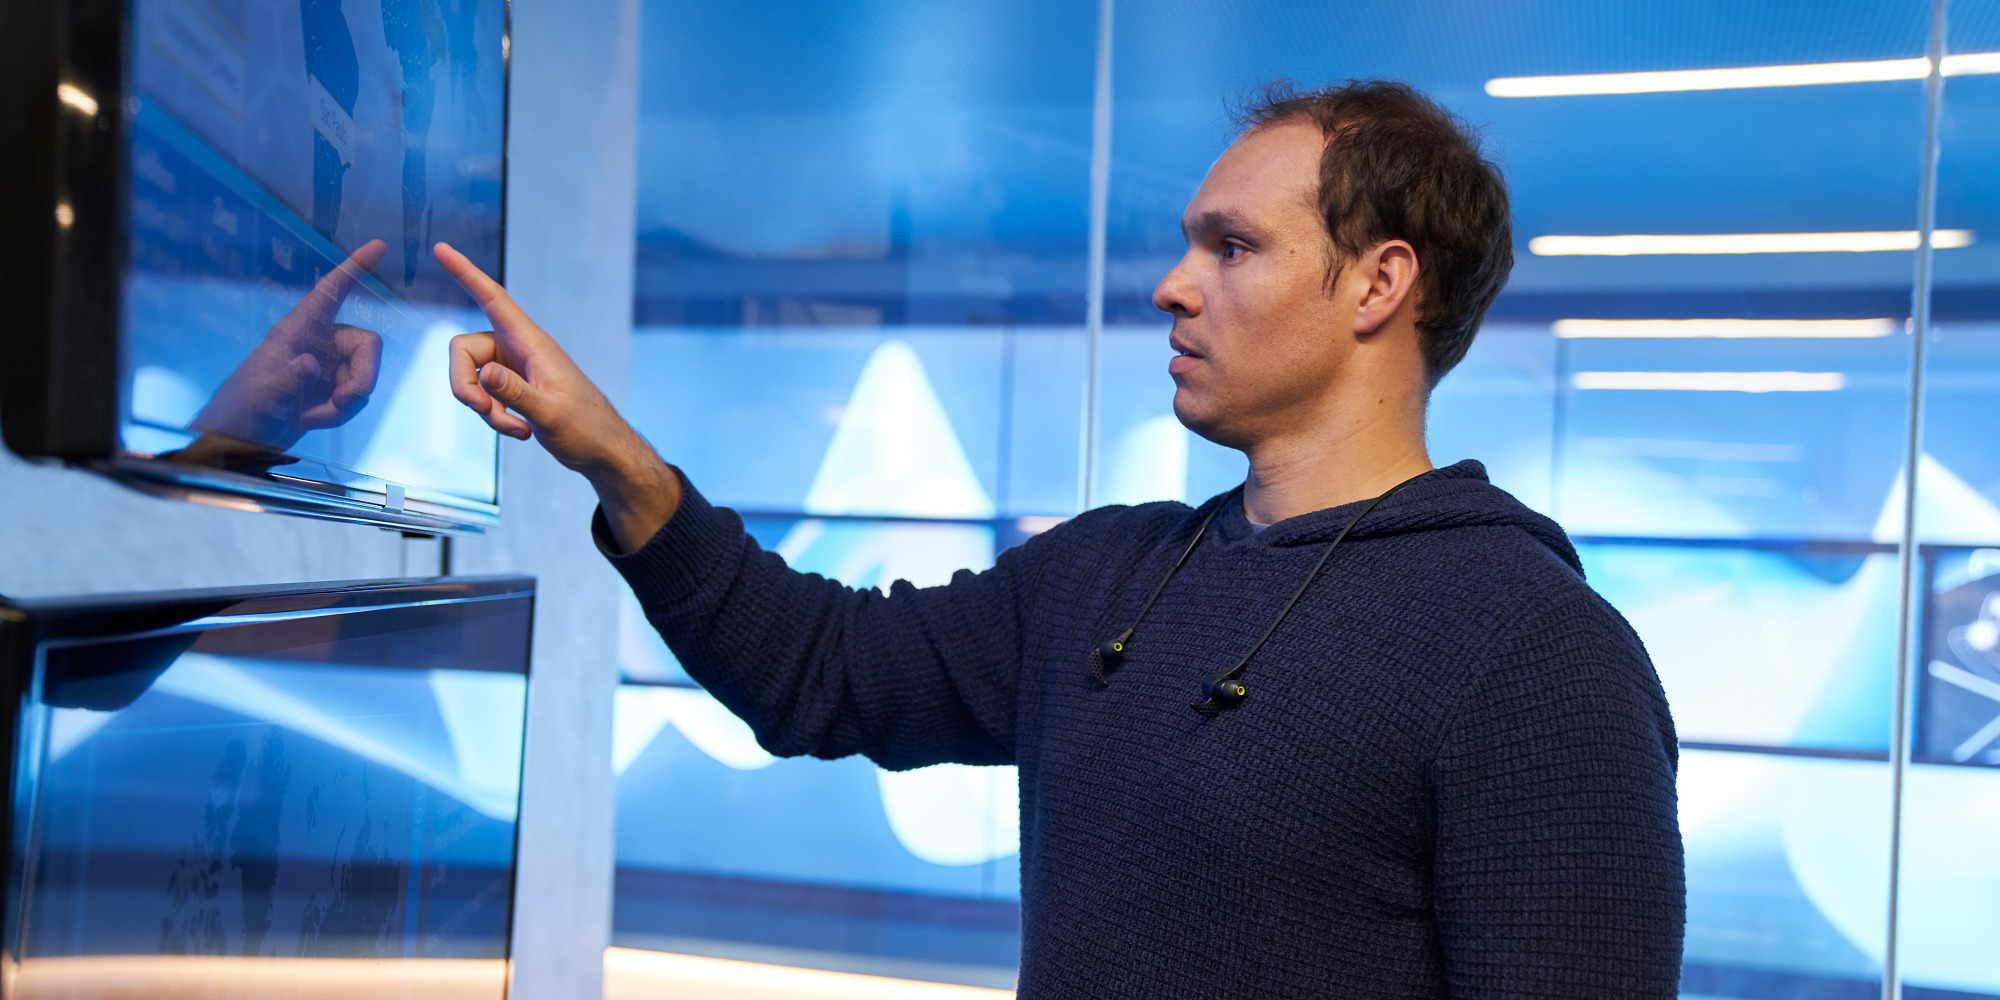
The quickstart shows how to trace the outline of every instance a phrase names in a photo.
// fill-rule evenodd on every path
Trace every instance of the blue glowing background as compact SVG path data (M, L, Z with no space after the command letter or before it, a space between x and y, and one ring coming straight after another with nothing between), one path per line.
M1205 498L1239 481L1242 458L1189 435L1171 420L1165 321L1149 292L1180 251L1179 212L1230 135L1229 100L1266 80L1388 76L1412 81L1479 128L1513 188L1518 267L1466 362L1439 386L1429 414L1432 460L1482 459L1496 482L1562 522L1579 541L1592 582L1632 620L1654 654L1685 742L1681 787L1690 872L1686 995L1755 998L1876 995L1888 921L1890 741L1905 443L1911 406L1913 252L1538 258L1525 245L1535 235L1915 230L1919 222L1926 93L1921 81L1707 92L1510 100L1484 94L1490 77L1908 58L1926 53L1931 7L1913 3L1416 3L1378 16L1284 0L1119 2L1113 35L1106 297L1093 428L1086 428L1089 173L1098 7L1079 3L774 3L750 10L657 0L646 6L636 335L629 416L711 498L744 511L757 538L802 568L862 586L937 582L1077 509L1086 473L1094 502ZM772 761L685 679L628 608L620 708L619 939L632 944L970 982L1006 982L1005 910L1017 896L1005 785L974 769L942 770L920 788L858 762ZM1917 512L1924 629L1914 758L1904 788L1900 966L1909 994L2000 995L2000 871L1983 845L2000 831L2000 773L1990 769L2000 692L1988 594L2000 575L2000 186L2000 76L1951 77L1941 105L1937 225L1973 231L1973 245L1937 252ZM1557 319L1882 319L1880 336L1843 339L1605 339L1556 337ZM1646 391L1588 388L1602 372L1805 372L1836 376L1830 392ZM1951 2L1949 52L2000 52L2000 2ZM1097 462L1080 472L1087 431Z

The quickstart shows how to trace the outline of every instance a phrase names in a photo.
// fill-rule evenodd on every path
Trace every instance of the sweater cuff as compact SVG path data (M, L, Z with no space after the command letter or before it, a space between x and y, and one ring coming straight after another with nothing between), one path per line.
M594 511L590 532L600 552L622 574L646 607L673 602L693 594L703 579L740 547L743 531L741 522L731 510L715 508L692 486L678 468L673 469L682 482L682 498L669 520L644 544L630 553L619 554L601 506Z

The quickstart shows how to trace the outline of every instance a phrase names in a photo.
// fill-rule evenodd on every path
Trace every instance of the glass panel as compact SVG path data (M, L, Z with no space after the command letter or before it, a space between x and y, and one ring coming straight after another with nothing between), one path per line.
M1427 418L1428 450L1438 466L1474 457L1485 464L1490 480L1536 510L1549 512L1554 453L1552 432L1559 412L1555 387L1558 345L1543 326L1490 322L1484 325L1458 367L1433 391Z
M1014 768L943 765L902 772L882 771L860 757L831 761L774 758L759 748L750 729L687 678L659 638L631 627L624 673L645 683L620 686L616 704L614 759L619 785L616 941L619 946L984 986L1012 986L1018 949L1019 811ZM746 522L753 536L801 570L884 590L896 578L935 586L959 568L983 569L993 561L993 524L751 516Z
M193 995L224 987L246 997L315 995L311 982L348 995L397 995L415 986L440 996L497 997L504 991L525 714L529 602L526 598L274 621L47 647L22 742L22 798L15 808L20 899L10 906L21 964L10 996Z
M857 757L834 761L772 758L759 749L746 726L699 689L626 686L618 696L619 858L617 945L980 985L1011 986L1018 947L1018 805L1012 768L942 766L888 773Z
M1095 8L1054 2L934 4L881 0L835 7L790 5L781 18L755 7L654 0L646 4L632 422L713 501L740 509L757 541L796 567L861 587L938 584L1077 509L1087 344L1083 335ZM1018 951L1018 809L1013 769L941 767L891 775L863 760L777 761L686 675L629 602L621 636L622 687L615 730L620 797L616 942L637 948L984 986L1012 986Z
M1745 998L1870 997L1879 995L1888 886L1889 768L1885 763L1691 750L1682 753L1679 784L1682 832L1686 848L1689 908L1682 987L1684 996Z
M1075 510L1084 354L1082 338L1094 11L1066 3L923 5L889 0L835 8L799 8L782 20L737 7L660 0L647 6L636 317L641 329L633 407L657 445L715 499L757 510L989 517L997 513L1065 514ZM925 464L945 495L910 492L890 509L833 508L807 497L822 459ZM867 434L869 420L898 422L908 437L892 443ZM828 447L857 434L860 439L836 457Z
M1562 473L1555 511L1568 529L1580 534L1622 536L1811 538L1897 543L1901 525L1892 516L1885 520L1902 452L1908 393L1909 338L1901 335L1901 318L1874 326L1884 335L1861 338L1570 339L1562 341ZM1706 391L1632 387L1636 380L1676 378L1711 380Z
M999 515L1064 513L1075 506L1076 429L1082 410L1084 339L1074 328L903 326L831 330L795 327L764 329L647 327L634 338L634 371L641 374L626 412L636 426L714 502L753 511L989 519Z
M1887 760L1896 627L1897 559L1893 551L1738 548L1723 546L1585 544L1579 548L1591 584L1624 614L1645 642L1668 695L1679 736L1684 743L1854 751Z
M2000 61L2000 5L1988 0L1956 0L1948 5L1936 218L1939 229L1969 231L1972 245L1935 254L1931 334L1926 344L1924 424L1916 497L1916 535L1926 546L1916 582L1919 615L1911 674L1913 705L1911 759L1902 800L1898 956L1905 997L2000 997L2000 863L1992 845L2000 838L2000 637L2000 459L1991 440L2000 412L2000 249L2000 203L1994 181L2000 162L1992 127L2000 118Z
M1916 1000L1929 996L1941 1000L2000 996L2000 959L1992 945L2000 931L2000 856L1992 849L1996 831L2000 831L2000 773L1990 765L1975 767L1917 763L1910 768L1904 785L1899 940L1899 966L1906 996Z

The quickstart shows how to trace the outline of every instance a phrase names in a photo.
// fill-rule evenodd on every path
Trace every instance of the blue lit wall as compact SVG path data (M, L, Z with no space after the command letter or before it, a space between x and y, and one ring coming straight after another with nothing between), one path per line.
M1503 100L1484 91L1491 78L1922 57L1933 31L1929 3L1416 3L1379 16L1286 0L1119 2L1113 35L1105 312L1093 377L1086 302L1097 5L1046 2L707 5L647 2L631 417L668 458L795 566L861 586L938 582L1078 509L1086 474L1093 503L1205 498L1240 481L1242 458L1191 436L1171 419L1165 322L1149 292L1180 251L1179 212L1230 135L1228 100L1267 79L1406 78L1482 129L1513 190L1519 264L1471 354L1433 396L1432 460L1482 459L1496 482L1562 522L1578 540L1592 581L1636 625L1660 668L1684 741L1681 784L1690 891L1686 995L1752 998L1876 996L1888 961L1891 816L1900 808L1898 968L1908 996L2000 996L2000 771L2000 498L2000 128L2000 75L1949 77L1939 112L1938 228L1970 230L1971 245L1936 251L1918 484L1910 744L1900 801L1891 789L1904 474L1914 387L1913 252L1537 256L1527 242L1542 235L1908 231L1920 227L1927 94L1924 81ZM967 982L1006 983L1017 885L1011 774L967 767L888 775L861 761L775 761L683 675L629 605L622 625L617 936L627 944ZM1600 337L1560 320L1857 320L1851 336ZM2000 2L1953 0L1947 52L2000 53ZM1748 373L1755 391L1606 388L1661 373ZM1763 391L1765 372L1808 374L1811 391Z

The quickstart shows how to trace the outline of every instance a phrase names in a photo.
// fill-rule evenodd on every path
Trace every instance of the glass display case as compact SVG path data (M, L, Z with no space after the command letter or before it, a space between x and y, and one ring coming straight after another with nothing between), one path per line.
M9 998L188 995L503 997L509 949L534 581L520 578L451 579L0 603L0 651L14 704L3 990Z

